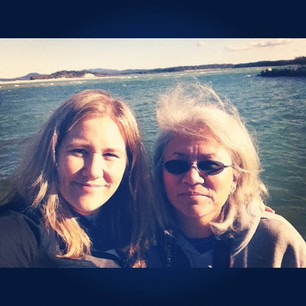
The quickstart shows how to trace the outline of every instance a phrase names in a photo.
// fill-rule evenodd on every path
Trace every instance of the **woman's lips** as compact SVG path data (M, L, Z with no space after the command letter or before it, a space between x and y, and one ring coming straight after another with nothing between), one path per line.
M208 195L201 192L193 191L186 191L188 192L184 192L177 194L180 196L196 197L197 196L208 196Z
M73 183L75 184L80 188L85 191L91 192L96 190L99 189L103 188L106 185L104 184L89 183L85 183L75 182Z

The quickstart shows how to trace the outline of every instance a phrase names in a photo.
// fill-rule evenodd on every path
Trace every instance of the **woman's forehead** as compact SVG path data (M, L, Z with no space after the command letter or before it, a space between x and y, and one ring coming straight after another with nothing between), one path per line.
M184 157L195 156L198 158L213 158L216 156L220 156L229 155L227 151L216 139L212 138L203 138L188 136L178 135L174 135L167 144L165 148L165 155L170 155L174 157Z
M221 145L217 139L210 133L204 132L204 131L198 133L194 135L185 135L177 133L178 134L175 133L170 137L167 146L170 147L174 146L183 147L196 145L205 146L212 145L217 146L221 146Z

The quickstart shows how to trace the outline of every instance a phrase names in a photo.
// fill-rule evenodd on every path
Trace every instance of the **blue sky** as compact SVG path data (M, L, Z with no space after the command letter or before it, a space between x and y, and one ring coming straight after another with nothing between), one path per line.
M224 39L213 39L199 38L197 39L0 39L0 78L10 78L19 77L32 72L43 73L50 73L62 70L77 70L98 68L115 69L140 69L163 68L175 66L232 63L232 64L266 60L292 59L299 56L306 56L306 39Z

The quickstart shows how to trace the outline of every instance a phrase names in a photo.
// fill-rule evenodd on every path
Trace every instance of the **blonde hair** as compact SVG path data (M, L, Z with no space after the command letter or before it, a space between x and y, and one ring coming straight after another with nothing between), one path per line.
M61 257L79 259L90 253L91 240L79 224L74 213L59 193L56 167L57 163L57 152L66 134L78 122L88 116L109 116L118 126L125 141L128 159L127 166L123 179L118 189L105 206L106 215L104 227L112 238L116 247L124 248L130 257L129 265L140 266L146 265L141 260L141 252L147 247L154 232L154 225L152 217L153 201L151 176L148 162L147 153L141 139L141 135L134 115L127 105L123 102L112 98L109 94L101 90L85 90L72 96L55 111L37 135L15 178L14 189L6 199L13 200L23 200L33 209L41 209L46 229L53 229L62 239L66 249L57 256Z
M188 137L193 137L204 140L215 141L224 147L229 153L232 159L234 174L238 180L236 189L230 196L222 212L221 220L217 223L210 223L215 232L220 234L229 229L240 228L244 226L243 222L247 214L257 213L263 210L264 206L263 201L267 194L267 190L260 178L260 163L255 140L240 117L239 113L229 100L225 99L222 100L213 89L206 85L197 84L188 86L179 85L160 97L157 110L157 120L159 128L159 134L156 142L154 158L156 183L157 183L165 201L168 202L163 184L162 169L161 165L163 161L165 148L172 137L179 134ZM175 226L174 213L172 205L165 205L168 221L171 226Z

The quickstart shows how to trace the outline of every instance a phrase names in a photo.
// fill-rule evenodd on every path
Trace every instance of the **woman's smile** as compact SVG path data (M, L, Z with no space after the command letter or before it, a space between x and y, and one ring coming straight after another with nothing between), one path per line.
M87 215L97 211L98 208L109 200L116 191L120 184L126 169L127 159L125 142L117 125L110 117L100 117L86 118L76 124L69 132L65 138L59 150L58 167L59 183L59 187L61 194L65 199L75 210L81 214Z
M85 183L75 182L72 184L76 184L77 187L82 189L85 192L93 192L104 187L106 187L107 184L103 184L89 183Z
M202 196L200 197L204 196L208 196L207 195L201 192L193 191L185 191L187 192L182 192L177 195L180 196L195 197Z

